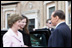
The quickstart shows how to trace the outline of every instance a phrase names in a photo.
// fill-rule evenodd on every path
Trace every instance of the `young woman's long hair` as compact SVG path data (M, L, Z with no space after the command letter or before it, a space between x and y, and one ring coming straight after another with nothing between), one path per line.
M24 28L23 29L27 35L28 33L29 35L28 25L29 21L27 17L23 15L22 16L23 18L21 19L26 19L26 24Z

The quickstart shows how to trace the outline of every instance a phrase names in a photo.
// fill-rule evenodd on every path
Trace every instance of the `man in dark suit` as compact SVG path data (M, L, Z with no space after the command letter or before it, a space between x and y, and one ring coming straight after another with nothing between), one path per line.
M48 27L43 29L49 29L51 32L51 34L54 30L53 26L51 22L51 19L47 19L46 22L46 26Z
M48 43L48 47L71 47L71 31L69 27L68 26L67 24L66 26L65 19L65 15L63 11L61 10L57 10L53 12L51 16L51 20L53 25L57 27L56 28L50 36Z

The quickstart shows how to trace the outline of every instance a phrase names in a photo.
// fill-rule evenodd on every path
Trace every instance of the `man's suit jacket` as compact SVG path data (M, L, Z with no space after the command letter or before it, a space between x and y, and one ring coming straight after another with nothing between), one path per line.
M48 47L71 47L71 32L69 28L64 21L63 23L59 24L55 30L54 30L49 39L48 43Z
M18 36L16 36L16 34L11 30L13 29L9 29L8 32L6 32L3 36L3 47L24 47L24 44L22 35L19 31L18 33Z

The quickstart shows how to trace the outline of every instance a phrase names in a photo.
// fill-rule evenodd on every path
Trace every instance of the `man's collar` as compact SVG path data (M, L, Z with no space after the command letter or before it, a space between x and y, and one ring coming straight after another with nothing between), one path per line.
M63 22L58 23L55 28L58 28L56 27L60 25L60 24L65 22L66 21L61 21Z

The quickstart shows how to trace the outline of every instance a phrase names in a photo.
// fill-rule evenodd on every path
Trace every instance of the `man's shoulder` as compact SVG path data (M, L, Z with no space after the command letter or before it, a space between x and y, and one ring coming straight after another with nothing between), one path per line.
M65 28L69 26L65 23L61 23L57 28Z

